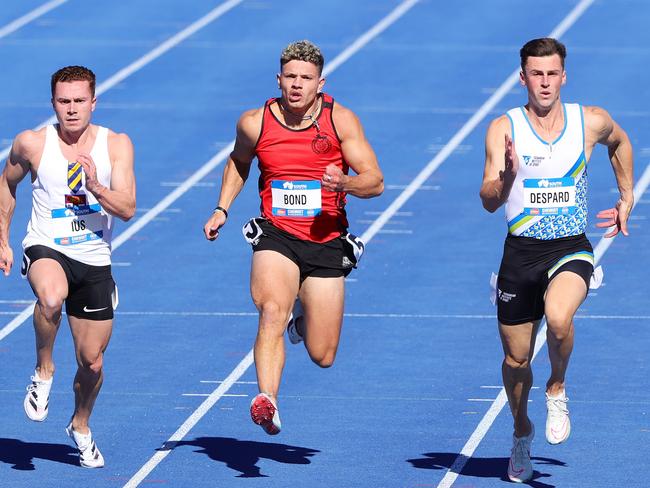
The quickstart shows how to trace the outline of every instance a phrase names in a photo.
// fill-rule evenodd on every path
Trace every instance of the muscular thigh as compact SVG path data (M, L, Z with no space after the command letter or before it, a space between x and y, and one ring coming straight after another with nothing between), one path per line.
M258 309L266 302L272 301L278 304L282 309L291 310L299 289L300 275L298 265L290 259L277 251L269 250L260 250L253 253L251 272L251 296Z
M104 352L108 345L112 332L112 320L92 320L69 316L68 319L75 346L77 357L81 362L93 362L100 353Z
M308 338L320 338L327 341L331 340L338 342L342 322L344 306L344 277L329 278L313 277L307 277L304 281L300 290L300 297L305 314Z
M63 300L67 297L69 290L70 272L64 259L60 254L44 246L33 246L26 249L23 255L23 261L21 270L21 274L26 277L35 295L40 299L56 299Z
M555 275L549 284L546 294L545 301L545 312L549 326L557 322L569 324L578 309L585 299L587 294L587 286L583 277L575 272L567 270L559 273Z
M531 322L523 323L516 325L511 325L499 324L499 332L505 356L517 363L525 363L529 361L533 354L536 336L540 321L533 321Z

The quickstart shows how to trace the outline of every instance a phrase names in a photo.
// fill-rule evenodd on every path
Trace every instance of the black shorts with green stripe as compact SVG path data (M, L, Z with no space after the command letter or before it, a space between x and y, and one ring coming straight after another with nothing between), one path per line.
M593 269L593 248L584 233L579 235L547 240L508 235L504 244L504 250L497 281L497 314L499 322L505 325L515 325L542 319L544 313L544 297L549 283L559 273L565 271L574 272L584 280L588 291Z

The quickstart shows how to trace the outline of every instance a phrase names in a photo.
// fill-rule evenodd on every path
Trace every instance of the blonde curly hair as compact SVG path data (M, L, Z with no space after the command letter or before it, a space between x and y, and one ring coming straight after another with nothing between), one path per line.
M317 66L321 75L324 64L324 58L320 49L313 43L307 40L302 40L300 41L294 42L285 47L281 54L280 62L281 67L293 60L309 62Z

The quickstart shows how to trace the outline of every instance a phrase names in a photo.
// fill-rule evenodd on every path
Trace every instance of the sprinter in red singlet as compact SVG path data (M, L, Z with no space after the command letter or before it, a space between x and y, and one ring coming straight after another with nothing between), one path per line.
M279 434L281 426L277 405L277 398L285 356L283 335L286 328L291 343L304 342L311 359L325 369L333 364L339 341L343 315L344 279L356 265L363 251L363 242L349 233L345 209L347 194L362 198L378 196L383 190L383 176L374 153L355 114L334 101L332 97L321 92L326 79L321 77L324 60L320 50L309 41L299 41L286 46L281 56L281 72L276 76L281 96L267 101L263 107L245 112L238 121L236 143L225 167L218 205L203 228L207 240L215 240L228 215L228 210L247 179L253 159L258 158L260 173L261 216L250 220L244 227L245 238L253 247L251 294L259 313L258 331L254 351L259 393L251 402L251 418L269 434Z

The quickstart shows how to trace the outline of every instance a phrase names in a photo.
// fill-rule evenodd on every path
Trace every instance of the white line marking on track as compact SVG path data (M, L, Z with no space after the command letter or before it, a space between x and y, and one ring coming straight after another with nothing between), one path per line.
M413 230L407 230L387 229L383 229L376 232L383 234L406 234L408 235L413 234Z
M33 299L28 306L24 309L13 319L4 327L0 331L0 341L1 341L24 322L32 315L34 304L37 303Z
M97 87L96 92L98 96L107 91L190 36L239 4L244 0L229 0L218 6L207 14L161 44L156 48L116 73ZM228 154L234 144L229 148L225 148L209 161L182 185L177 188L154 207L136 221L116 238L111 246L116 249L164 210L211 170L215 160ZM20 316L13 320L0 330L0 341L18 327L32 314L35 301L32 301L30 305L24 309ZM0 160L4 160L8 155L11 147L7 147L0 152ZM40 128L56 121L56 117L52 116L36 128Z
M186 420L181 426L123 487L128 488L133 488L139 485L145 478L171 451L174 447L175 443L183 439L185 436L198 422L230 388L234 382L240 378L250 366L253 362L253 351L251 350L237 366L220 386L209 395L201 404Z
M189 397L208 397L212 394L202 393L183 393L182 396ZM223 397L248 397L251 395L245 394L231 394L225 393L220 396Z
M413 216L413 212L411 211L402 211L400 212L396 212L395 215L398 216ZM379 215L383 212L379 211L364 211L364 214L369 215Z
M417 190L422 191L424 190L429 191L437 191L441 189L441 185L422 185L417 188ZM387 190L404 190L408 188L408 186L406 185L390 185L390 184L385 186L386 191Z
M0 38L5 37L16 31L25 25L50 11L68 1L69 0L51 0L6 25L0 29Z
M246 357L228 377L229 383L224 383L219 386L184 423L159 451L125 484L125 488L132 488L138 486L155 467L170 453L174 443L183 438L187 433L228 390L233 385L229 382L237 381L253 362L253 353L252 348ZM347 48L326 65L323 71L323 77L326 77L374 38L380 34L412 8L420 0L406 0L399 5L378 23L362 35ZM168 206L192 186L193 182L198 181L210 171L224 160L234 146L234 140L228 146L221 151L180 187L173 192L157 206ZM139 220L124 233L120 235L118 239L126 234L140 222Z
M200 384L201 383L220 384L224 382L221 380L200 380ZM235 381L234 384L240 384L255 385L258 383L255 381Z
M211 188L216 187L216 183L214 182L198 182L193 185L195 187L206 187ZM165 187L177 187L182 185L184 183L180 182L160 182L160 186Z
M345 318L365 318L424 319L495 320L496 314L477 315L459 314L415 314L393 313L344 313ZM175 316L184 317L188 316L209 317L257 317L258 312L205 312L183 311L116 311L114 315L135 316ZM600 315L578 314L574 318L588 320L626 320L635 321L650 320L650 315ZM3 311L0 315L18 315L23 312L7 311ZM17 303L32 303L34 301L22 300ZM356 281L356 279L352 279L346 278L346 281ZM6 301L7 305L16 301Z

